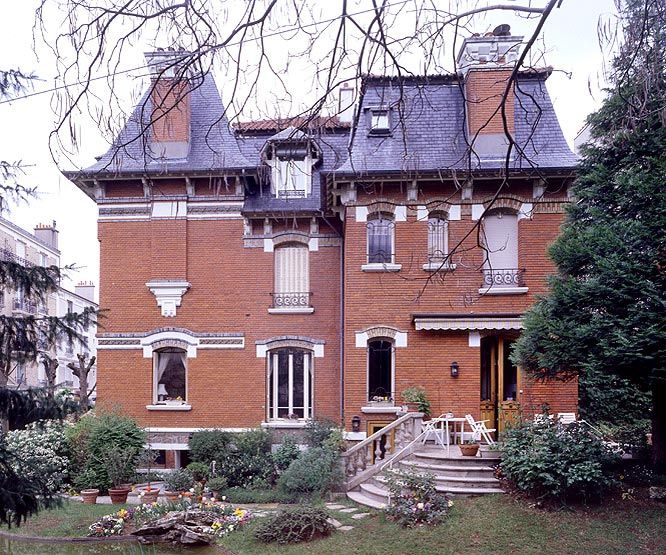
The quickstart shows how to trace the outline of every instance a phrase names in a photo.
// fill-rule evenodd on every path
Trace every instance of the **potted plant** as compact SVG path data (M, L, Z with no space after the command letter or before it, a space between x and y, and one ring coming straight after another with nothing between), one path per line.
M96 504L96 500L100 492L100 491L97 487L97 482L95 474L89 470L83 470L85 471L75 477L73 485L78 489L82 498L82 502L85 504Z
M127 497L131 489L131 485L128 487L127 481L130 475L134 473L136 461L138 454L135 448L126 449L114 447L110 447L102 451L102 458L100 459L112 484L109 490L109 495L113 504L123 504L127 502Z
M147 486L141 491L139 495L142 500L142 503L152 503L156 502L161 488L151 486L151 474L152 465L157 457L157 453L150 449L145 449L139 458L140 464L147 469L148 477Z
M219 499L221 495L221 492L228 488L228 482L226 478L222 476L216 476L209 480L208 484L208 488L212 491L215 498Z
M193 462L188 464L186 468L187 471L195 482L199 482L203 485L206 481L209 476L209 469L207 465L203 463L199 462Z
M426 417L430 415L430 403L427 397L425 389L420 386L412 386L402 391L402 399L411 411L415 411L423 413Z
M165 475L164 479L166 488L165 495L169 500L174 501L178 499L185 492L187 492L193 487L194 481L191 474L184 469L181 468Z
M463 456L476 456L479 449L480 445L478 441L474 439L470 439L465 441L464 443L459 446Z

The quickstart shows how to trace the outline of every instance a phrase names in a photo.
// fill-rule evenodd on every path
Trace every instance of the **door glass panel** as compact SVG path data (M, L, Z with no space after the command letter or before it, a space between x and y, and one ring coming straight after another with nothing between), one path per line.
M517 399L517 367L510 361L510 354L513 341L508 340L504 340L503 351L503 395L502 400L507 401L513 401Z
M304 351L293 351L293 412L300 418L304 417Z
M289 370L289 351L285 349L278 351L278 418L287 418L289 414L289 382L288 378Z
M377 340L369 342L368 349L369 366L368 371L368 385L369 401L376 397L391 397L392 371L392 345L389 341L383 340Z

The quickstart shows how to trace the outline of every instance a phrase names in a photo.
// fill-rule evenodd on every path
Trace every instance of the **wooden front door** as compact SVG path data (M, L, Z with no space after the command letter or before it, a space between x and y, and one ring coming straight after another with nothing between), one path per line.
M486 424L488 428L495 428L500 432L517 423L519 416L519 409L518 394L520 390L520 371L510 360L509 356L513 339L499 335L484 337L481 341L481 376L480 411L482 420L489 420Z

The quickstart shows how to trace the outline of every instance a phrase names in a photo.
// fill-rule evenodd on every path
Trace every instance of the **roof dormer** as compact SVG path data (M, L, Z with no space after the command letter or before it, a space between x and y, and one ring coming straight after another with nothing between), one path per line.
M275 197L284 199L295 198L306 198L312 195L312 175L313 167L321 161L321 151L312 138L302 131L291 126L269 138L262 150L262 159L271 169L271 192Z

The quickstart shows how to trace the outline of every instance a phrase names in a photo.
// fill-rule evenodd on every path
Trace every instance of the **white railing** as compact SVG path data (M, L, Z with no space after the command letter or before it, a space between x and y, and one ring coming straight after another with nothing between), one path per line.
M423 413L407 413L344 452L341 457L346 478L345 483L345 491L350 491L382 470L388 463L408 455L418 439L423 435L422 429Z

